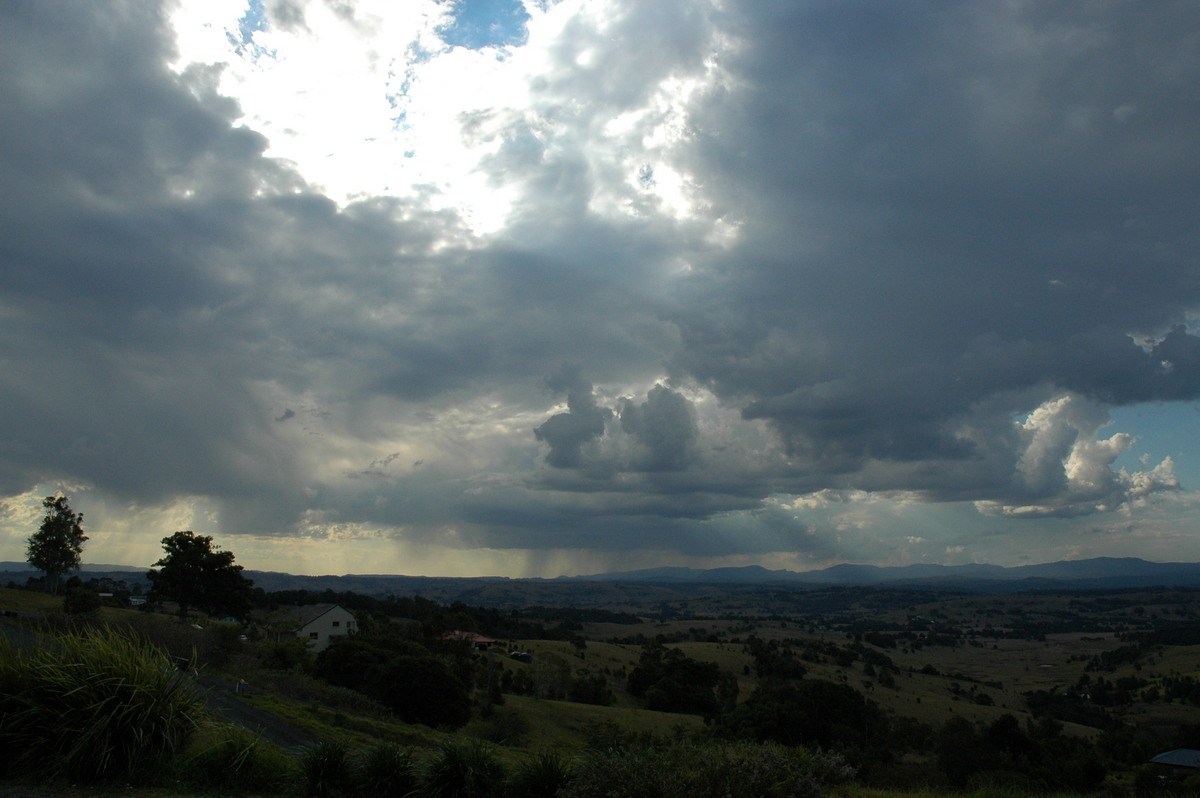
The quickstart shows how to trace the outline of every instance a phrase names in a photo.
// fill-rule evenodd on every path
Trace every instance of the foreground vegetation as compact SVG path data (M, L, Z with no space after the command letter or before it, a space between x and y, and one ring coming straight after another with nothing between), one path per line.
M593 749L570 761L550 752L511 760L494 745L478 739L447 737L431 751L379 741L356 748L335 738L323 741L290 757L244 729L221 722L203 711L202 702L187 673L176 668L166 653L125 630L94 626L42 636L39 646L29 652L5 643L0 653L0 747L10 755L1 775L9 779L172 788L179 791L221 791L322 796L558 796L581 798L622 795L703 796L816 796L824 786L847 781L853 772L838 756L773 745L693 740L662 740L610 731L607 747Z
M182 624L170 614L125 609L16 590L2 590L0 602L21 617L2 620L8 642L0 643L0 743L7 754L0 777L30 792L42 783L128 786L173 794L537 796L876 795L1100 793L1113 796L1188 790L1144 762L1157 751L1196 744L1200 644L1191 640L1192 596L1181 591L1075 597L939 597L861 591L821 597L822 612L753 611L688 613L681 608L605 611L536 608L507 612L407 598L376 599L348 594L259 596L258 624ZM268 620L278 607L329 599L354 610L361 633L314 656L296 639L272 633ZM250 683L238 701L307 736L309 744L282 746L228 722L204 704L216 678ZM481 651L451 630L505 638ZM67 597L90 587L75 583Z

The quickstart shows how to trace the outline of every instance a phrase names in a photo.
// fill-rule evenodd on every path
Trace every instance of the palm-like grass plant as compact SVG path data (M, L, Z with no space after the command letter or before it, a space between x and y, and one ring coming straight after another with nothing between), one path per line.
M312 798L331 798L344 795L350 791L352 775L348 749L345 744L335 741L322 741L304 751L299 759L304 781L304 794Z
M355 771L355 783L359 793L374 798L403 798L413 793L417 785L416 765L410 751L395 745L381 742L371 747L357 759Z
M11 772L88 781L110 778L131 779L138 771L179 751L195 728L199 701L189 678L178 672L163 652L144 644L131 634L102 627L54 636L37 649L23 652L5 644L0 650L0 748L7 753Z
M427 764L422 785L418 793L423 798L497 798L503 794L506 773L493 748L485 742L474 740L453 740L444 744Z
M508 798L549 798L556 795L571 779L571 766L558 754L551 752L541 752L529 756L515 768L508 782Z

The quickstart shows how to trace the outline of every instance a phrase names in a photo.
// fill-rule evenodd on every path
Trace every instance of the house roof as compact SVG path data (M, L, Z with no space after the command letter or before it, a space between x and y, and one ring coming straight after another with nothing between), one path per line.
M305 626L331 611L335 609L341 609L339 605L328 603L305 605L289 609L285 615L288 619L297 621L301 626Z
M456 630L443 634L441 639L446 640L465 640L477 644L485 644L489 645L497 643L498 641L476 633Z
M1151 763L1177 767L1200 768L1200 750L1181 748L1159 754L1150 759Z

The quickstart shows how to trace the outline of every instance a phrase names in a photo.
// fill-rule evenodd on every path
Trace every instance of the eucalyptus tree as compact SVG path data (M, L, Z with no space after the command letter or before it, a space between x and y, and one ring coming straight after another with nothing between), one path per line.
M48 591L56 595L59 580L61 576L81 568L83 544L89 539L82 527L83 515L71 509L66 495L47 496L42 502L46 512L38 531L28 538L27 560L33 567L44 572Z

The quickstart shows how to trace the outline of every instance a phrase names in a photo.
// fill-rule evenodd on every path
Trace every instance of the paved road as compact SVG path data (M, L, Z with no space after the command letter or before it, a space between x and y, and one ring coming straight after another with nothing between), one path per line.
M241 726L286 750L297 752L314 745L318 742L315 737L281 720L273 714L254 707L241 700L235 693L235 682L206 676L202 676L197 681L206 700L208 707L228 721ZM248 693L259 693L264 692L248 686L242 689Z

